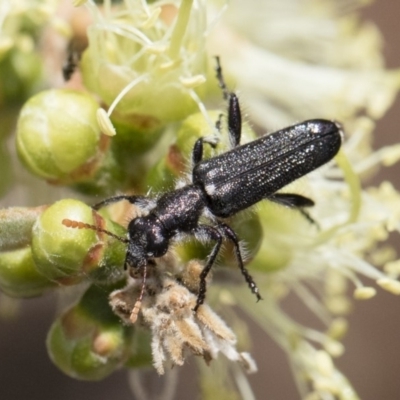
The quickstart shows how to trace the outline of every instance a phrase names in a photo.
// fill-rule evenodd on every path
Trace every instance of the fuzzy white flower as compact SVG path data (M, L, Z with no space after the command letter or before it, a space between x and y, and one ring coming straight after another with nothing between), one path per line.
M217 358L220 352L230 361L238 362L248 373L255 372L257 368L250 355L246 352L242 353L236 349L237 340L235 334L217 314L207 305L202 305L196 313L192 312L198 298L187 287L179 283L165 270L160 266L152 272L152 277L146 281L146 293L142 301L137 302L142 284L142 279L132 279L129 285L122 289L114 291L110 296L110 302L115 312L128 324L135 323L139 316L138 324L143 325L151 331L152 338L151 343L153 359L153 364L159 374L164 374L166 365L183 365L187 356L191 354L202 357L208 363ZM192 279L196 282L196 288L199 282L198 274L204 266L192 261L183 272L185 281Z

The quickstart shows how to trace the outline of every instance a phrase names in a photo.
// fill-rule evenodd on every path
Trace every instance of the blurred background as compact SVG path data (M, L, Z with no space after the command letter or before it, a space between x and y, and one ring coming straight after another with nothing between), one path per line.
M64 400L97 400L101 399L126 400L134 398L130 391L125 371L119 371L103 381L94 383L80 382L67 377L52 365L45 348L45 338L55 312L55 299L51 294L40 298L22 301L18 319L0 320L0 399L5 400L47 400L51 399ZM378 288L378 295L371 300L356 302L354 311L350 317L350 329L344 341L346 352L337 362L339 368L349 379L362 400L400 400L400 299ZM291 375L290 367L280 349L257 326L252 326L252 335L254 342L252 353L256 358L259 369L257 374L249 377L257 399L300 399ZM392 0L379 0L362 11L365 17L374 21L380 28L385 40L384 52L389 68L400 67L400 2ZM400 99L397 100L390 111L378 124L375 134L375 148L398 142L400 138ZM183 368L180 372L177 399L197 398L196 378L194 372L195 363L189 361L189 368ZM373 182L389 179L400 189L400 165L380 171L380 176L374 177ZM298 300L290 297L284 305L291 315L298 315L298 320L306 322L310 317L305 310L299 310ZM400 250L399 236L394 236L391 241ZM152 383L158 383L156 377Z

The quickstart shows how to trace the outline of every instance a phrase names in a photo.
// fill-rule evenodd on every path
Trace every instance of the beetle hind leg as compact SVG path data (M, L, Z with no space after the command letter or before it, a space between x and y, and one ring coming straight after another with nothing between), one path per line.
M314 201L304 196L298 194L286 193L276 193L267 197L267 199L282 205L290 208L297 209L303 216L307 221L314 225L319 229L320 227L317 221L313 219L309 213L303 208L311 207L315 205Z

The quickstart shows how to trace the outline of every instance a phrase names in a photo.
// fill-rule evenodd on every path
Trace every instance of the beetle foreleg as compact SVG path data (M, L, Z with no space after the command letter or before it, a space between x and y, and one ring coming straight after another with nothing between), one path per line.
M109 205L123 200L127 200L130 204L136 205L140 207L140 205L147 207L148 207L152 206L154 201L153 200L149 198L144 196L130 195L118 195L106 199L92 206L93 209L97 211L98 210L104 207Z

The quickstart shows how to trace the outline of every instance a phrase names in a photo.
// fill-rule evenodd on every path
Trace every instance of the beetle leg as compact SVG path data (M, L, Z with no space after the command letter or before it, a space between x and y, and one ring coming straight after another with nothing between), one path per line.
M196 304L193 311L197 311L200 305L204 303L206 292L207 287L206 282L206 278L211 269L220 250L222 243L223 237L219 231L214 227L206 225L199 225L194 231L193 233L210 240L216 241L216 243L211 251L205 266L200 274L200 279L199 290L197 299Z
M92 206L93 209L97 211L98 210L113 203L118 202L123 200L127 200L131 204L139 206L141 208L153 207L154 205L154 200L144 196L128 195L118 195L106 199Z
M229 93L228 114L228 127L229 137L230 143L232 148L236 147L240 145L241 137L242 120L241 116L241 112L238 97L233 93Z
M200 137L195 143L192 153L192 161L193 167L203 160L203 144L206 143L210 145L213 149L215 148L218 142L218 139L213 137Z
M298 194L286 193L276 193L267 197L267 199L279 204L292 208L296 209L312 224L319 228L319 224L312 218L308 212L303 209L306 207L311 207L315 204L313 200L306 197Z
M230 143L232 148L236 147L240 145L241 135L242 122L240 106L238 98L235 93L228 90L224 79L221 66L219 57L217 55L216 60L216 76L220 87L223 93L223 98L228 101L228 115L227 119L229 136Z
M245 268L239 244L239 241L237 236L233 229L226 224L219 221L218 227L223 233L225 237L231 241L234 246L235 255L241 272L244 278L253 294L257 297L257 301L262 300L259 290L256 284L246 268Z

